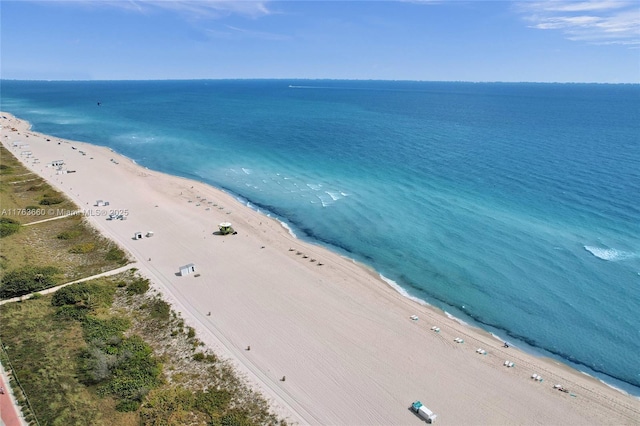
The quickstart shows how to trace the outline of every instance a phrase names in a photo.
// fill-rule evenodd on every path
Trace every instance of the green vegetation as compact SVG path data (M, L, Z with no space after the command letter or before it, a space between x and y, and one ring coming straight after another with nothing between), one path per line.
M20 296L51 287L55 285L55 281L54 276L60 272L56 267L49 267L25 266L25 267L7 272L0 281L0 298L8 298Z
M149 304L147 304L147 308L149 312L150 318L157 320L164 321L168 320L170 317L170 311L171 313L170 305L161 299L159 298L154 300Z
M77 238L82 235L82 230L78 229L70 229L62 232L57 235L56 238L63 240L69 240Z
M88 385L98 385L97 390L98 395L111 395L120 400L115 408L119 411L136 411L148 391L158 386L161 381L160 375L161 369L159 362L152 355L152 349L138 336L125 337L123 333L129 328L129 321L118 317L105 320L96 318L92 316L86 316L82 321L85 340L89 345L79 354L79 368L81 381Z
M34 425L33 417L36 417L41 425L137 425L137 415L129 413L120 413L115 409L117 402L115 398L109 396L104 398L98 397L95 390L79 381L79 355L87 346L83 332L82 321L65 318L57 313L58 307L52 306L52 295L47 295L20 303L12 303L0 306L0 339L3 344L7 361L3 360L4 366L10 360L13 373L13 388L20 396L19 401ZM99 281L92 281L92 289L108 288L112 285L106 280ZM90 300L103 299L104 295L100 296L92 292L87 292L82 303L89 304ZM92 311L95 315L103 312L105 308L98 306ZM20 395L20 389L24 389L24 395Z
M42 199L41 199L39 203L41 205L47 206L48 205L54 205L62 203L65 199L61 197L46 197Z
M113 302L115 292L115 288L112 284L108 286L102 285L101 281L95 280L88 282L84 282L69 286L63 287L54 293L51 302L52 306L59 307L72 307L75 309L84 309L84 307L93 310L110 307Z
M191 339L195 337L195 329L191 327L187 327L187 336L190 340Z
M0 238L2 238L13 234L19 231L20 227L20 222L14 219L3 217L0 220Z
M93 252L96 248L96 246L94 242L87 242L80 244L76 245L69 249L69 253L78 254L84 254Z
M115 246L110 248L106 255L106 260L108 261L115 262L122 265L126 264L128 261L126 255L123 250Z
M127 293L131 295L136 294L140 295L147 292L150 286L149 279L138 278L128 285L126 289Z

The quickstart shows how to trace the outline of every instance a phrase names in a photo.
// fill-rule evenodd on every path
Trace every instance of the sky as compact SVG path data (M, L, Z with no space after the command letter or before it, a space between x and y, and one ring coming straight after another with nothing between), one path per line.
M640 1L585 0L519 1L408 1L325 1L111 0L0 0L0 77L4 79L94 80L181 79L248 79L253 78L300 79L348 79L461 81L640 83Z

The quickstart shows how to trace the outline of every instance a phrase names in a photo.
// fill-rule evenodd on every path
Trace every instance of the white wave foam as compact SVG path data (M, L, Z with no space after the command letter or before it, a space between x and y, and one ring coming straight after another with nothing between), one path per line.
M448 312L446 311L444 311L445 315L449 318L457 322L462 325L466 326L470 325L469 324L459 318L454 316Z
M636 253L623 251L612 248L606 248L590 246L585 245L584 248L586 250L596 257L603 260L608 261L617 261L640 257L640 254Z
M379 274L379 277L392 288L404 297L405 297L420 304L420 305L429 306L427 302L419 298L410 295L405 289L400 286L394 281L388 278L381 274Z
M313 190L319 191L322 187L322 185L320 184L306 184L306 186Z
M248 175L252 174L252 170L247 168L241 168L242 171L247 175Z
M279 222L283 228L285 228L289 233L292 237L297 238L297 237L293 230L292 229L288 224L284 222L279 220Z
M333 201L336 201L342 198L341 193L333 192L329 191L325 191L325 193L331 197Z
M320 195L319 194L318 198L320 201L322 205L322 207L327 207L332 204L332 201L331 201L325 197L323 197Z

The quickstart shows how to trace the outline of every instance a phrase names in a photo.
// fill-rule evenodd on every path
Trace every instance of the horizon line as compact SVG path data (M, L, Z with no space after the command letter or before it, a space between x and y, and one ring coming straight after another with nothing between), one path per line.
M442 83L492 84L590 84L613 85L640 85L640 81L636 82L609 82L553 81L529 81L525 80L519 81L485 80L423 80L401 79L378 79L370 78L366 79L348 78L318 78L290 77L276 78L264 77L242 78L181 78L139 79L133 78L111 79L51 79L37 78L39 79L4 78L0 77L0 81L65 82L153 82L186 81L293 81L339 81L362 82L366 81L373 82Z

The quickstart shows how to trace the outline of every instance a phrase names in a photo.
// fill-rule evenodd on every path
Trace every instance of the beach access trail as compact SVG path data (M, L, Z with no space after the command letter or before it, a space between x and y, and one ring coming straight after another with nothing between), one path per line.
M580 424L584 423L637 424L640 418L640 401L552 360L538 358L512 347L506 348L490 334L451 319L442 312L403 297L370 270L321 247L298 241L278 222L244 206L231 195L201 183L148 170L106 148L39 134L30 130L28 123L3 113L1 141L23 163L73 200L97 229L123 247L136 261L135 266L198 333L199 337L218 354L229 359L253 387L263 393L277 413L292 423L350 425L418 425L422 422L408 407L417 398L438 415L438 424ZM217 235L219 222L231 222L238 235ZM180 277L179 267L194 264L195 272ZM30 155L21 155L20 145L28 143ZM64 161L61 171L48 165L54 161ZM106 220L110 214L123 214L123 219ZM553 385L562 384L570 393L559 392ZM97 200L109 201L109 206L98 206ZM514 367L504 367L505 359L514 363ZM530 378L534 373L544 378L540 381ZM137 232L150 237L133 239Z

